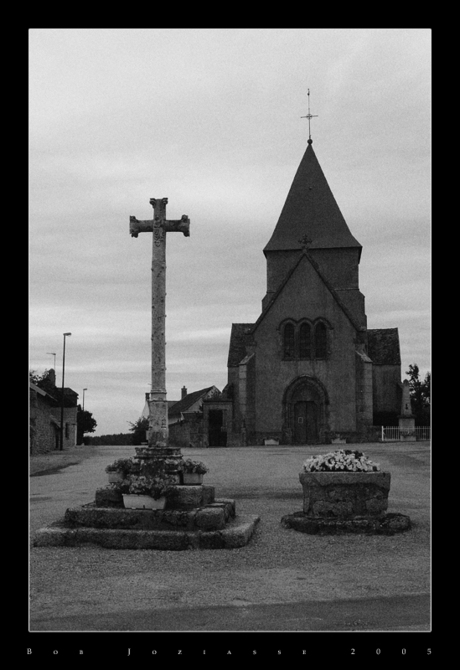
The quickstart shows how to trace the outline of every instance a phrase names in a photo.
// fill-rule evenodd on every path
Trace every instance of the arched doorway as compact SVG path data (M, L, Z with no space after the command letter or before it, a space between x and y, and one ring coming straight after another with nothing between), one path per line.
M328 403L327 391L320 381L312 377L302 376L293 381L285 391L283 404L284 426L287 442L293 444L311 444L324 442L324 437L326 425L326 415Z

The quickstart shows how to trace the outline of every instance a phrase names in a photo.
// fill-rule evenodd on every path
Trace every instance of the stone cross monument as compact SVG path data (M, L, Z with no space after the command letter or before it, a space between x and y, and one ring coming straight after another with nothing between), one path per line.
M143 463L168 460L169 463L181 460L180 449L170 447L168 441L168 407L166 397L165 372L165 315L166 279L166 232L182 232L185 236L189 236L190 219L184 214L180 220L166 220L166 212L167 198L157 199L151 198L150 202L154 211L153 220L138 220L135 216L130 216L130 235L137 238L139 233L146 232L153 232L152 261L152 303L151 340L152 344L151 353L151 389L148 402L149 408L149 419L148 446L136 449L137 456Z
M402 390L401 413L399 417L400 440L409 441L416 441L415 428L415 419L412 413L410 394L410 387L407 379L401 383Z

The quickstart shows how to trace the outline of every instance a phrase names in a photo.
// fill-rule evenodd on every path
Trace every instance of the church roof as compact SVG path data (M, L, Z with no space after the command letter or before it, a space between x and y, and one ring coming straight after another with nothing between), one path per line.
M317 159L310 141L295 176L277 224L270 240L264 249L264 253L268 251L294 250L303 249L301 239L306 236L311 240L310 248L315 249L325 248L362 247L351 233L339 208Z
M368 329L367 333L368 337L368 354L374 365L400 365L401 363L399 339L398 328L391 328L389 329Z
M252 339L252 329L255 324L243 323L233 323L232 325L230 341L228 361L227 363L228 367L233 367L238 365L247 354L246 347Z

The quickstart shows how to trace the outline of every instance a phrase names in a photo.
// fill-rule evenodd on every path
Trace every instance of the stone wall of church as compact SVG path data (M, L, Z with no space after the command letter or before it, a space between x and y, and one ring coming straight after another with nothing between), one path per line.
M255 398L256 436L258 443L262 443L265 435L272 437L278 432L281 441L285 430L283 412L283 397L288 386L297 378L306 376L318 381L326 391L328 402L324 414L326 424L322 430L351 433L356 432L356 418L355 329L309 262L305 260L298 268L254 333L256 344ZM287 317L298 323L303 317L313 321L320 318L328 324L328 353L325 360L287 360L283 359L282 332L280 326Z
M374 416L383 415L394 416L395 425L397 425L397 416L399 415L401 406L401 369L400 365L373 365L373 408Z
M373 424L373 365L371 360L362 352L356 351L356 396L357 426L357 435L353 437L354 441L365 437L368 433L368 427Z

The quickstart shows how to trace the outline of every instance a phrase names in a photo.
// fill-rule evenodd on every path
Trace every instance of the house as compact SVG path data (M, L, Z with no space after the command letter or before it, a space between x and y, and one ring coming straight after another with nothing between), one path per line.
M253 323L234 323L231 330L228 359L228 384L214 404L204 402L204 424L208 423L213 411L225 429L228 445L276 443L286 444L326 443L337 433L354 441L364 440L379 417L392 417L396 424L401 400L401 366L398 329L368 329L364 296L359 289L359 269L362 247L350 230L331 191L309 139L307 147L274 230L264 250L267 268L267 287L260 315Z
M30 452L31 455L43 454L55 449L59 449L60 431L59 433L60 422L56 421L52 413L52 408L56 400L52 396L32 382L30 381L29 385L30 389L29 394L29 418Z
M29 403L30 455L45 453L60 448L62 399L62 388L57 388L55 382L55 372L52 368L48 373L48 377L44 380L43 388L30 381ZM63 449L75 447L77 442L77 408L78 394L69 388L64 388L63 417Z
M188 394L185 385L181 391L182 396L180 400L172 405L168 411L169 439L171 444L183 447L195 446L198 447L207 445L203 435L204 426L203 421L203 404L208 401L221 395L217 387L211 386Z

